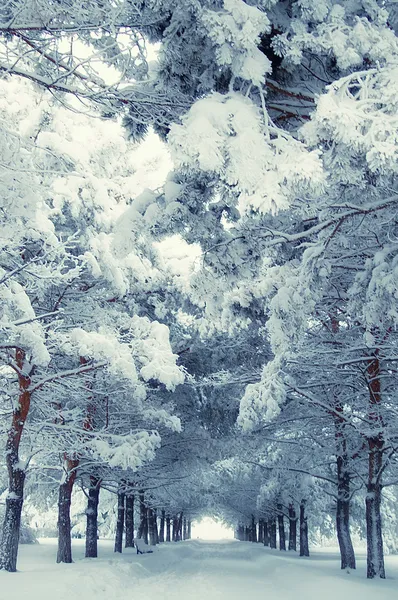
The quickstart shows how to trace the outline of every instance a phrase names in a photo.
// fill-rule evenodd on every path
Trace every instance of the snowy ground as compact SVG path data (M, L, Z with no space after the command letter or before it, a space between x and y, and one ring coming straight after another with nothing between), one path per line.
M358 556L358 570L349 574L339 571L338 554L328 549L313 551L310 559L301 559L291 553L282 553L255 544L231 541L197 541L163 544L152 554L139 556L129 551L120 556L114 556L112 541L100 541L100 559L84 559L84 540L74 540L74 565L55 565L56 540L41 540L40 545L20 547L19 572L15 574L0 572L0 600L180 600L188 598L194 600L333 600L392 600L397 597L398 579L398 556L387 557L388 580L366 581L364 554Z

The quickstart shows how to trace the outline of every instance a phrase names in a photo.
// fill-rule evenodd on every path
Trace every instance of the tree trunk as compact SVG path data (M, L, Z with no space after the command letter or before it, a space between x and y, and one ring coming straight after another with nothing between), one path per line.
M122 553L123 541L123 535L125 516L125 495L123 492L119 491L117 495L118 502L117 515L117 521L116 526L115 539L114 552L118 553Z
M300 504L300 556L304 556L309 557L308 531L308 523L307 518L305 514L305 509L306 501L303 499Z
M155 517L153 509L148 507L147 510L148 527L149 535L149 545L154 546L156 545L156 534L155 530L156 528L156 524Z
M349 521L350 511L350 476L347 467L347 456L337 456L337 466L338 494L336 508L336 526L341 558L341 569L351 568L355 570L356 566L355 555L350 533Z
M174 542L178 541L178 517L176 516L174 516L172 520L172 541Z
M161 513L160 525L159 532L159 542L162 543L165 541L165 510L162 510Z
M90 480L90 487L88 491L88 497L86 515L86 532L85 555L86 558L96 558L98 555L97 545L98 529L98 508L100 489L101 481L97 478L91 475Z
M369 364L367 371L370 394L369 419L373 424L375 435L368 438L368 474L366 504L367 557L367 578L385 578L384 555L382 533L381 502L383 460L384 440L381 432L383 427L382 418L380 414L381 396L380 363L376 356Z
M296 513L293 505L291 503L289 506L289 542L288 549L295 551L297 550L297 524Z
M154 509L154 522L155 536L156 544L159 544L159 537L158 522L157 509Z
M134 547L134 495L126 495L125 522L125 548L130 548Z
M336 511L336 527L341 559L341 569L351 568L355 570L356 566L355 555L351 539L349 522L350 516L350 483L349 460L347 447L346 424L343 413L344 409L342 402L336 396L334 404L334 409L332 416L334 422L336 449L337 496ZM336 319L332 319L332 329L335 334L339 329L339 324Z
M139 495L140 505L140 523L137 535L138 539L144 539L145 543L148 544L148 525L147 512L147 508L145 504L144 492L140 491Z
M181 540L185 540L186 530L186 521L184 517L181 522L181 526L180 537Z
M286 540L284 524L284 518L283 513L279 512L278 517L277 516L278 520L279 542L279 549L282 551L286 551ZM283 508L279 504L277 507L279 511Z
M182 514L181 512L179 516L177 515L173 517L173 541L176 542L180 541L182 536Z
M143 537L145 544L149 545L149 524L147 515L148 511L148 509L149 508L145 507L145 517L143 527Z
M181 512L178 519L178 540L176 541L181 541L183 536L183 513Z
M258 542L260 543L264 543L264 523L263 519L259 519L258 526Z
M270 530L270 546L272 549L276 549L277 545L277 543L276 538L277 540L276 531L276 522L275 518L271 518L269 530Z
M170 516L167 516L166 519L166 542L170 542L171 540L171 520Z
M65 469L64 480L59 487L58 514L58 542L57 563L72 563L71 536L71 524L70 515L71 499L73 487L76 478L77 468L79 462L77 458L73 460L66 458L65 463Z
M19 456L19 450L23 429L30 409L31 395L29 391L30 379L28 375L23 374L26 369L25 360L25 352L21 349L17 349L15 357L16 364L19 370L18 378L19 394L18 404L13 410L11 426L7 433L6 450L6 461L8 473L8 493L0 547L0 568L12 572L16 571L22 507L24 496L25 471L21 467Z
M190 519L188 519L188 538L190 541L191 537L191 532L192 524Z
M256 543L257 541L257 535L256 524L254 515L252 515L251 530L251 541Z
M269 546L270 544L269 529L268 522L264 520L263 525L263 540L264 546Z
M376 577L385 578L384 557L382 534L381 511L380 512L381 498L381 486L376 484L372 486L369 483L367 487L366 504L366 518L367 540L367 578L374 578Z
M336 448L337 464L337 493L336 516L336 527L341 559L341 569L350 568L355 569L355 555L351 539L349 523L350 499L350 485L349 462L347 447L346 427L347 425L344 415L344 405L336 393L334 398L333 409L330 413L334 423ZM331 329L333 334L337 335L340 329L340 324L337 316L331 316Z
M249 526L246 526L245 529L245 541L251 541L251 530Z
M187 532L187 520L184 516L183 523L183 540L187 540L188 535Z
M137 538L142 540L144 528L144 521L146 517L146 514L144 500L144 492L140 490L139 494L140 512L140 519L139 526L137 532Z
M23 501L23 494L25 475L25 471L14 469L12 479L10 477L10 490L6 500L6 509L3 527L2 539L0 549L0 568L12 572L16 571L17 556L18 550L20 530L21 516Z

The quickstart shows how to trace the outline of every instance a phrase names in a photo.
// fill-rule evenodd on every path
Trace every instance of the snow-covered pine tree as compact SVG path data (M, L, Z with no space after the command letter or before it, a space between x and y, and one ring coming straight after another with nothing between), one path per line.
M58 522L65 522L66 544L58 560L70 560L70 545L68 517L71 492L82 451L95 451L109 462L115 461L118 454L128 461L127 443L136 459L142 450L139 462L151 457L158 442L156 435L144 438L125 430L110 434L111 443L100 446L100 436L94 436L92 423L98 399L91 374L101 369L106 371L109 378L119 378L118 394L112 398L122 403L128 401L128 382L139 403L145 399L145 382L156 380L170 389L183 381L183 375L176 363L177 356L172 353L167 326L143 315L140 302L143 297L153 313L158 307L155 294L165 286L168 275L151 263L157 252L146 248L142 236L125 247L117 216L127 207L126 191L122 186L130 176L128 165L119 161L119 174L124 167L124 183L107 157L124 156L126 145L119 131L111 131L107 123L95 127L97 144L91 148L79 146L79 124L71 125L69 112L53 115L52 108L24 84L8 86L8 81L4 86L5 101L2 112L8 119L8 128L1 129L13 145L5 145L4 182L16 180L4 194L4 203L13 203L4 227L4 243L2 249L2 293L4 298L2 320L2 354L8 370L4 371L14 417L7 435L6 445L10 484L2 541L2 568L13 571L16 567L17 546L26 465L19 454L22 432L29 417L33 429L62 433L58 440L67 465L61 487L60 510L65 507L65 514ZM178 420L156 405L148 406L150 427L156 419L178 428ZM21 91L21 85L38 108L31 118L28 104L16 107L8 101L13 92ZM67 410L79 433L70 439L70 429L65 424ZM83 120L87 133L96 125Z

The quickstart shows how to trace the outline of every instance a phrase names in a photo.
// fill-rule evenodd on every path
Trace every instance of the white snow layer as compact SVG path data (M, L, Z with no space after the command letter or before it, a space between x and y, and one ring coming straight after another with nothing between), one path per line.
M215 542L194 541L163 544L150 554L136 556L133 549L116 556L113 552L113 540L99 541L99 559L84 559L84 540L73 540L74 564L55 564L56 540L41 540L39 545L20 547L19 574L0 572L1 598L40 600L129 600L137 599L144 600L240 600L245 597L254 600L330 600L342 599L359 600L391 600L397 596L396 581L398 577L398 556L386 557L387 572L391 579L367 581L365 573L365 554L357 553L358 569L349 573L340 570L337 550L329 548L313 550L310 559L301 559L294 553L271 550L259 544L233 541Z

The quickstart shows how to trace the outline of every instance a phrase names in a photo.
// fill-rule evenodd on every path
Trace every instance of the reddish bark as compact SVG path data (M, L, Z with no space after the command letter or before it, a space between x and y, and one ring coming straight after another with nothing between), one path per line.
M17 558L25 477L25 472L21 467L19 457L19 447L25 423L29 413L31 398L29 389L31 381L29 375L24 373L25 363L25 353L23 349L17 348L15 358L18 375L19 395L18 403L13 412L11 426L7 433L6 452L6 460L9 482L9 492L6 502L6 510L3 527L3 531L0 549L0 568L12 572L16 571Z

